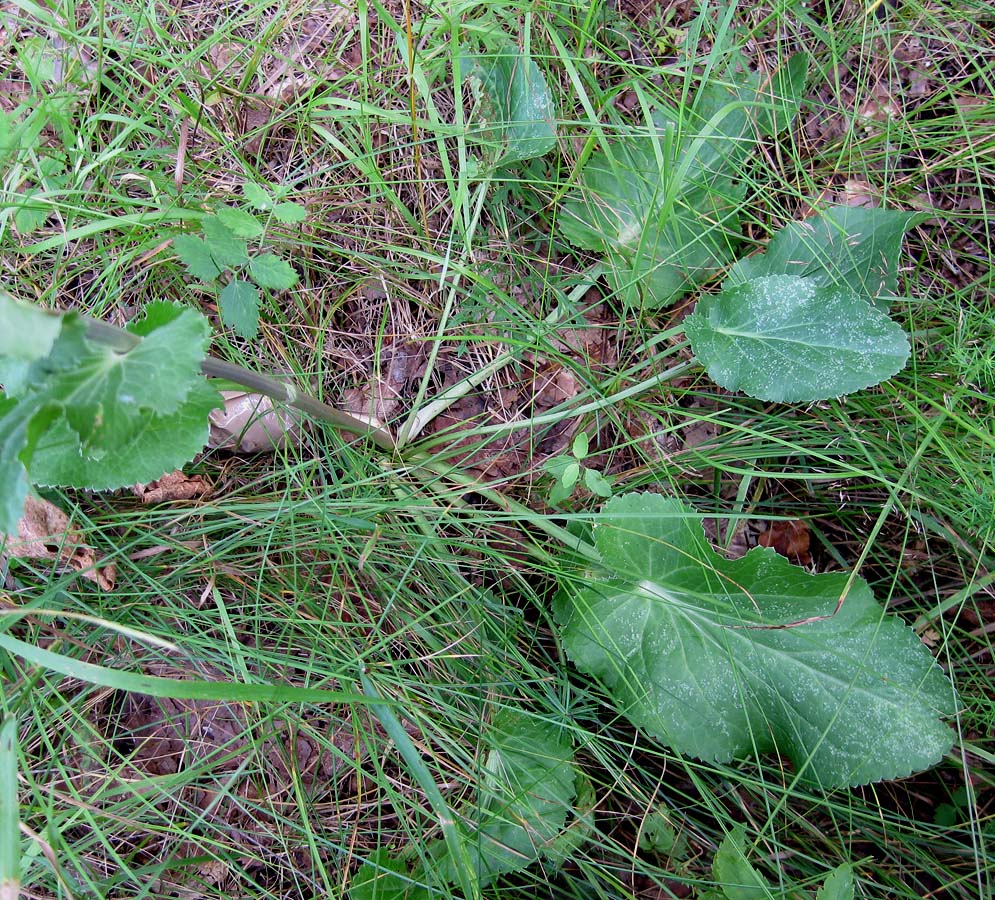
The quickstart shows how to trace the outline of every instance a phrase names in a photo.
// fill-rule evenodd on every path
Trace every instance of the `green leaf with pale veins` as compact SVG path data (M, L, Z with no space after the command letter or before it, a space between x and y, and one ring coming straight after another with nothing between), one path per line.
M906 231L922 218L921 214L893 210L853 207L832 207L817 216L787 224L774 235L763 252L740 260L728 273L723 287L729 288L763 276L783 274L808 277L821 286L845 286L886 313L897 290L901 244Z
M427 889L417 886L407 874L406 867L401 859L393 858L386 849L382 848L373 852L368 860L362 864L350 881L347 891L348 900L428 900L433 896Z
M271 209L274 203L274 199L270 192L257 183L251 182L245 182L242 186L243 194L250 205L260 210L266 211Z
M746 855L747 846L744 826L738 825L725 836L716 852L712 867L713 878L718 885L727 900L773 900L773 896L769 883L751 864Z
M258 335L259 307L260 298L258 289L252 284L246 281L235 279L225 286L219 296L219 306L222 319L227 326L232 327L239 336L251 340Z
M253 280L261 287L277 290L289 289L297 283L298 276L290 264L271 253L266 253L252 258L249 264L249 273Z
M673 302L729 264L741 237L740 214L746 191L740 176L743 165L755 147L757 135L784 129L796 115L807 72L805 57L793 57L763 87L756 73L742 71L742 59L734 54L699 91L691 106L680 109L657 109L642 133L623 133L616 141L592 154L580 173L577 185L562 206L559 223L562 235L576 247L605 253L617 294L624 306L655 309Z
M827 788L901 777L938 763L953 744L953 734L941 719L956 709L955 691L922 642L902 620L885 612L862 579L843 573L809 574L767 548L755 548L740 560L727 560L712 549L696 516L676 500L652 494L629 494L606 503L593 532L607 575L586 585L564 579L554 605L565 649L577 666L601 681L617 705L632 722L686 754L708 760L724 761L773 750L789 758L807 781Z
M273 216L280 222L284 224L295 224L305 221L307 214L307 209L300 204L293 202L286 201L275 204L273 208Z
M577 247L603 251L611 265L615 289L624 305L652 309L667 305L729 263L739 238L739 213L746 187L736 178L748 119L734 103L736 96L715 85L703 89L699 105L719 107L701 127L710 129L710 139L698 144L664 113L657 113L649 134L627 136L607 150L594 153L582 170L580 186L562 206L560 225L563 236Z
M153 303L147 308L145 318L127 328L143 338L134 349L122 354L104 345L91 344L73 366L52 375L36 392L40 399L62 405L69 423L78 434L88 455L95 457L110 451L117 455L134 434L142 430L146 420L153 416L167 416L179 410L190 391L203 381L199 366L206 353L210 333L207 321L196 312L166 303Z
M911 349L903 328L848 287L821 284L816 279L792 275L773 275L754 279L700 299L693 314L685 319L685 331L696 357L716 383L730 391L742 391L758 399L782 402L804 402L830 398L878 384L904 368Z
M264 231L264 227L255 216L243 209L229 206L222 206L217 209L215 214L218 220L239 237L249 239L261 236Z
M853 871L852 867L848 862L839 866L828 875L816 895L816 900L854 900L855 890L854 892Z
M147 415L140 419L128 437L114 452L95 457L86 454L77 435L62 418L40 438L30 461L31 480L36 484L47 486L73 486L93 490L108 490L151 481L182 466L203 450L209 435L208 416L211 410L223 406L222 397L202 377L188 393L182 404L169 415Z

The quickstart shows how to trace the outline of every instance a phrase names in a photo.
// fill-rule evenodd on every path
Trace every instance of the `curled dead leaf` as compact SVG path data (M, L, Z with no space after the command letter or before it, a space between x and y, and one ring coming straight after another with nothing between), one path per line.
M286 446L299 446L301 438L301 423L293 411L285 407L276 407L272 399L258 394L235 391L221 391L225 406L210 413L210 435L207 445L213 449L223 449L246 453L270 452Z
M65 513L49 501L28 497L22 518L18 521L18 535L8 535L3 549L6 554L17 559L35 559L55 561L58 567L75 569L85 578L95 582L104 590L112 590L117 576L114 565L97 566L95 551L84 543L77 529L71 526Z
M146 484L138 484L133 486L132 491L143 503L148 505L174 501L190 500L205 496L213 487L207 478L199 475L191 476L185 475L180 469L165 475L161 478Z
M792 521L776 521L770 524L769 528L758 536L758 542L761 546L773 548L778 554L804 567L812 566L812 557L810 551L810 533L808 525L799 519Z

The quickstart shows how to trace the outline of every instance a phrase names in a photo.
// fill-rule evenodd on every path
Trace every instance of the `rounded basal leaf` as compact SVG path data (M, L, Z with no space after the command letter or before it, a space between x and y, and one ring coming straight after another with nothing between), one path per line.
M766 548L756 548L740 560L726 560L711 548L695 515L678 501L651 494L629 494L607 503L595 526L595 542L612 577L582 585L564 581L555 606L565 648L578 667L599 679L628 718L685 754L720 762L772 750L790 758L805 780L826 788L900 777L935 764L952 745L952 733L939 717L953 712L956 702L953 688L913 630L876 603L866 582L845 573L811 575Z
M469 54L464 50L456 61L464 77L478 81L482 92L480 113L481 134L471 136L484 146L486 154L493 165L508 165L544 155L555 147L556 133L554 128L555 112L551 93L541 71L532 58L515 44L502 36L497 41L498 46L483 54Z
M910 352L908 340L900 326L845 286L821 285L811 278L790 275L776 275L757 278L716 295L702 297L693 314L685 320L685 331L696 356L714 381L728 390L741 391L760 399L783 402L801 402L825 399L863 389L889 378L904 367Z
M467 819L466 848L481 885L487 884L501 874L523 870L550 850L555 859L557 838L561 835L576 794L575 772L571 745L568 737L558 725L534 719L514 710L505 710L496 717L485 737L490 746L478 785L478 795L465 813ZM431 876L437 881L458 883L457 864L449 855L447 846L440 840L429 853L437 857Z

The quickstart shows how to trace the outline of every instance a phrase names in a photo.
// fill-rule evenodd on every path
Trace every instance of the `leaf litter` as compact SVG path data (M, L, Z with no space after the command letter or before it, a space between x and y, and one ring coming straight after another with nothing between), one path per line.
M69 517L49 500L28 496L23 515L18 523L16 535L7 535L2 548L2 553L11 558L49 561L54 562L57 569L69 569L79 572L82 577L94 582L103 590L108 591L113 588L116 580L116 567L108 562L99 566L97 553L85 543L79 529L70 523Z
M265 117L261 116L252 123L250 130L257 132L262 139L247 147L251 152L258 153L271 165L278 165L284 152L284 148L279 141L264 139L272 137L279 137L279 112L287 104L292 102L293 92L281 90L271 92L276 101L265 100L261 101L266 110ZM179 733L172 736L168 726L157 731L154 722L167 720L171 717L182 723L189 721L205 720L212 715L209 709L193 710L188 708L171 710L157 712L153 707L143 712L137 708L133 713L134 718L130 720L140 734L150 734L153 739L195 741L182 727L178 728ZM543 389L549 399L559 395L566 397L577 388L570 381L576 377L569 368L559 383L564 368L560 365L560 372L556 373L552 380L553 387ZM482 405L478 400L468 404L463 416L455 416L450 424L454 429L471 427L488 408L487 404ZM529 389L512 386L510 394L506 397L500 396L497 408L498 412L517 411L523 408L530 408L527 403L522 404L522 397L528 393ZM213 713L229 729L234 729L238 720L239 710ZM516 450L509 459L509 463L518 462L520 472L523 462L527 466L529 457L523 452ZM215 109L217 119L222 125L226 124L224 116L225 108L221 105ZM656 13L655 5L646 4L644 14L648 17ZM565 446L570 436L554 436L560 447ZM816 137L820 140L833 139L825 129ZM388 392L375 386L369 390L372 396L378 389L383 397L387 397ZM533 385L531 392L534 397L539 392L534 386L538 375L532 373ZM550 402L543 400L537 405L533 402L533 408L543 409L543 403ZM203 741L205 736L201 730L196 739ZM538 370L539 364L531 362L533 372ZM329 76L334 79L338 73L332 71ZM508 471L514 471L514 465L508 464ZM356 212L356 222L363 213ZM224 64L219 63L216 68L224 68ZM163 758L169 758L170 753L165 753ZM148 765L155 765L150 758ZM209 28L211 23L204 21ZM307 751L303 751L308 759Z

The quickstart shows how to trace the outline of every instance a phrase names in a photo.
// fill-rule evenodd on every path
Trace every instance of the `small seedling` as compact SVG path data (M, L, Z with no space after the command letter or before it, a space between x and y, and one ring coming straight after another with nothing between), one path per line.
M175 237L173 243L178 256L193 277L218 290L219 311L223 322L243 338L254 339L258 332L260 289L287 290L296 284L298 277L291 265L272 252L258 252L259 246L250 251L249 240L262 240L266 230L265 224L246 208L224 205L202 218L200 228L203 236L180 234ZM272 194L254 183L247 183L242 187L249 205L284 224L298 223L306 217L306 209L298 203L277 201Z
M545 461L543 467L554 478L554 484L549 493L549 502L553 505L559 505L573 495L578 485L583 484L593 495L607 499L612 496L612 479L594 468L582 465L589 453L589 439L586 432L580 431L574 438L570 453L558 455Z

